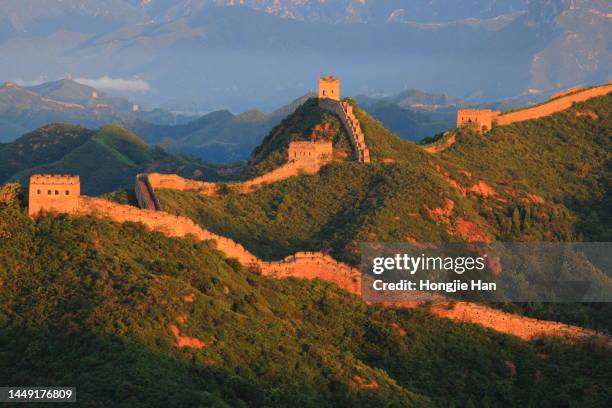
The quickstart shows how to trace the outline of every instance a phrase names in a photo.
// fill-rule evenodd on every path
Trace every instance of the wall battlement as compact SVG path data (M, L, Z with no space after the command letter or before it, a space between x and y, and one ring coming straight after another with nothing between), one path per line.
M560 97L565 96L569 94L584 90L586 88L579 86L562 91L558 92L550 96L549 99L550 100L556 99Z
M595 97L604 96L612 92L612 84L605 85L588 89L557 98L541 105L521 110L500 115L496 120L495 124L500 126L539 118L547 116L569 109L576 103L583 102Z
M30 177L29 191L28 196L29 200L28 209L29 216L36 216L42 212L66 212L71 213L76 211L78 207L80 192L80 180L79 176L63 175L38 174Z
M45 185L53 185L57 184L70 185L80 184L80 180L79 176L67 175L41 174L35 174L30 177L30 184Z
M340 101L340 80L330 75L319 79L319 85L318 96L320 108L334 112L339 116L348 134L356 156L358 161L364 163L370 163L370 153L365 142L364 135L359 122L353 112L353 108L349 103Z
M329 110L339 116L344 127L347 132L357 160L363 163L370 163L371 161L369 148L367 147L364 134L361 128L359 121L354 114L352 105L347 102L341 102L329 99L319 99L319 106L323 109Z

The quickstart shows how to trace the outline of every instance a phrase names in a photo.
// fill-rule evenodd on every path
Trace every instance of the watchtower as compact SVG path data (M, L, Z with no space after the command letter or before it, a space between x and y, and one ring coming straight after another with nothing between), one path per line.
M294 141L289 143L288 152L288 160L296 162L306 162L310 161L322 163L328 162L333 157L333 146L331 141L320 141L316 142L304 141Z
M318 94L318 99L330 99L338 101L340 100L340 81L330 74L329 76L324 76L319 79Z
M488 109L460 109L457 113L457 127L467 127L481 133L491 130L494 122L494 118L500 115L501 112Z
M28 214L31 216L36 216L42 211L47 211L67 213L77 212L80 193L80 176L39 174L30 176Z

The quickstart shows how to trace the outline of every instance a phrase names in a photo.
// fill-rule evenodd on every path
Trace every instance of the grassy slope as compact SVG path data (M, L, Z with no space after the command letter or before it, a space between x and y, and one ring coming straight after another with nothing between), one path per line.
M298 108L273 129L252 154L250 165L250 175L254 176L263 174L285 163L287 155L287 147L291 141L300 141L309 140L316 125L330 126L331 131L320 135L321 139L329 140L333 142L337 158L351 156L350 146L347 135L342 126L339 118L327 111L319 108L317 98L311 98Z
M52 124L31 132L8 144L4 145L0 148L0 182L4 182L9 179L15 174L31 167L54 162L60 159L69 152L75 149L90 140L94 133L91 131L78 126L58 124Z
M142 171L158 171L176 173L193 178L202 178L208 173L212 173L212 169L203 162L182 156L170 155L158 148L150 147L132 133L117 125L107 125L96 132L76 126L55 124L44 127L22 137L14 142L0 146L0 181L19 180L23 185L27 185L29 175L37 173L75 174L81 175L82 193L90 195L96 195L122 188L132 188L135 175Z
M610 360L598 352L547 341L530 344L470 325L460 325L431 317L422 311L396 311L369 307L327 283L265 279L220 256L211 243L169 238L148 232L136 224L120 225L92 218L44 217L35 222L26 217L22 208L0 205L0 351L0 383L75 385L82 404L159 407L164 406L398 406L536 406L605 406L610 370ZM168 325L177 323L183 336L197 337L207 345L202 349L177 349ZM358 389L347 384L357 375L378 382L378 389ZM195 298L192 304L182 299L189 294ZM181 314L188 320L182 324L176 321ZM394 323L407 332L402 337Z
M165 209L190 216L206 227L237 239L263 257L274 257L290 253L299 248L324 249L331 247L339 258L351 258L357 241L403 241L407 234L422 241L459 240L458 236L450 237L448 223L432 221L425 208L439 208L446 197L456 203L450 224L459 217L472 221L493 238L500 240L564 240L580 238L591 240L606 238L610 232L610 223L603 210L609 201L609 179L605 164L609 157L611 126L610 97L593 100L576 108L593 110L601 117L595 121L570 111L547 118L496 129L487 135L460 133L456 144L439 156L430 155L414 144L402 140L358 108L357 112L375 163L369 166L338 162L324 168L319 175L295 178L271 185L247 196L232 193L222 197L201 197L189 192L159 192ZM290 134L300 134L301 128L293 132L289 124L303 117L318 117L319 108L305 106L306 111L284 120L283 132L273 132L256 154L255 165L274 162L281 154ZM469 193L464 197L444 178L443 172L466 188L482 182L492 187L497 197L484 197ZM544 197L544 203L530 202L525 198L534 194Z

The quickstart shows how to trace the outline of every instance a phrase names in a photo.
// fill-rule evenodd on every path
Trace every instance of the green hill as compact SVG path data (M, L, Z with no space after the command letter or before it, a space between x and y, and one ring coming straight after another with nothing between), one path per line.
M77 174L81 176L82 192L89 195L96 195L124 188L133 188L135 174L145 171L158 171L179 173L187 177L198 178L214 175L214 169L200 161L183 156L171 155L158 148L150 147L134 134L117 125L108 125L95 132L78 126L58 124L52 124L25 135L11 143L0 146L0 181L17 180L26 185L31 174L40 173Z
M163 114L173 116L168 112L151 111L147 112L132 112L133 104L125 98L109 96L93 88L76 82L70 79L61 79L30 87L23 87L11 82L0 85L0 141L12 141L24 134L54 123L64 123L92 128L96 128L111 123L134 120L141 117L151 120L160 119Z
M474 225L474 230L494 240L599 240L610 236L611 224L604 210L609 202L609 169L605 166L609 159L610 145L612 96L595 99L548 118L498 128L486 135L458 132L453 146L441 154L429 154L417 145L401 139L354 105L374 161L372 165L361 165L352 161L336 160L317 175L293 178L264 187L252 194L245 195L236 193L207 198L190 192L160 191L160 198L165 209L190 216L209 229L236 239L264 258L278 258L299 249L330 250L340 259L357 261L357 243L361 241L406 241L408 236L422 242L432 242L467 239L461 230L464 220ZM329 123L336 126L338 119L309 102L275 128L254 153L251 163L253 173L260 174L282 163L288 141L308 136L314 127ZM444 208L448 199L454 204L451 213L444 217L431 216L431 210ZM330 135L336 146L348 146L344 130ZM586 110L594 112L599 120L575 114Z
M234 114L226 110L211 112L185 124L173 125L156 125L143 120L131 120L127 119L123 122L130 130L139 135L149 143L161 145L169 151L187 153L213 163L225 163L242 161L246 160L253 149L260 144L264 136L285 117L293 112L312 95L306 95L268 114L255 110Z
M499 128L485 135L459 131L453 133L457 143L441 154L429 154L420 146L401 139L354 105L374 161L370 166L340 159L323 168L318 175L296 177L263 187L249 195L231 191L224 195L209 197L186 191L160 190L158 196L164 210L189 217L206 228L237 241L263 259L278 260L299 250L328 251L337 259L357 265L360 259L359 242L439 242L489 239L495 241L608 241L612 230L609 215L610 202L609 167L612 97L608 96L592 100L550 117ZM255 152L252 163L255 174L278 165L282 160L287 141L310 134L312 127L322 123L333 123L339 119L308 103L280 124ZM581 306L555 307L556 311L530 310L537 316L545 316L609 330L610 307L584 312ZM335 144L347 143L341 131L336 135ZM576 114L591 110L599 119Z
M458 324L429 316L425 310L395 310L370 307L333 286L318 281L270 280L227 259L214 249L214 243L168 238L131 223L121 225L89 217L43 217L34 222L14 203L0 204L0 368L0 383L13 384L75 385L80 405L147 407L235 406L370 407L524 406L556 407L567 405L605 407L609 391L610 363L604 352L546 339L530 343L467 324ZM177 336L190 339L196 347L177 347Z

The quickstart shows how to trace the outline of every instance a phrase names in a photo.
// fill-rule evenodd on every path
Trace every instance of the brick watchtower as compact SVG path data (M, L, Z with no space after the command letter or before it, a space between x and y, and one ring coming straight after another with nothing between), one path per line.
M318 96L319 99L330 99L338 101L340 100L340 81L330 74L329 76L322 77L319 79Z
M66 213L72 213L77 211L78 207L80 192L80 180L79 176L63 175L32 175L30 178L29 195L29 203L28 214L31 216L36 216L42 211L50 211Z

